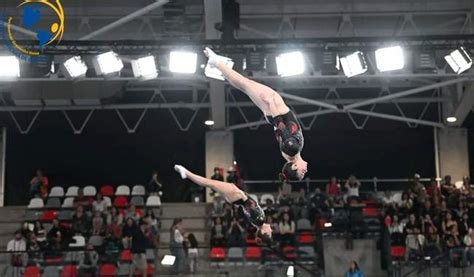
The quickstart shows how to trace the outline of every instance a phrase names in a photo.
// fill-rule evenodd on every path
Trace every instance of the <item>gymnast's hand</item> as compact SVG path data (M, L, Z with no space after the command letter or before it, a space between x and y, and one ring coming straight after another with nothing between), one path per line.
M217 55L214 51L207 47L206 47L204 51L204 53L209 60L208 59L208 64L214 67L217 67L218 63L222 62L220 61L225 61L226 58L222 56Z

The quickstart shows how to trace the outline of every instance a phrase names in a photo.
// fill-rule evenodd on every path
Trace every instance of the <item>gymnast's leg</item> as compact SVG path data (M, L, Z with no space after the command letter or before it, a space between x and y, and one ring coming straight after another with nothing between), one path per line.
M181 176L182 179L188 179L198 185L209 188L218 192L223 195L228 202L232 203L239 200L243 200L243 201L247 200L247 195L233 184L214 180L202 177L191 172L182 166L180 165L175 165L174 168Z
M249 79L243 76L231 68L227 67L223 61L223 57L215 54L211 49L207 48L203 51L209 59L209 64L219 69L232 86L242 91L247 94L254 104L263 112L265 116L271 116L273 117L285 114L289 112L289 108L278 93L269 87Z

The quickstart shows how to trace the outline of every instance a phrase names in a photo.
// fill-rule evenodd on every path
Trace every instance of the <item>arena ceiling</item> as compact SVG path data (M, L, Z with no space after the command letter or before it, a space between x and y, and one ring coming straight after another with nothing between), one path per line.
M202 70L193 75L174 75L167 70L166 54L173 49L192 49L198 51L209 45L234 58L237 62L251 53L270 57L283 49L298 49L305 52L312 67L304 75L288 78L277 76L270 68L249 70L245 73L281 92L300 117L307 121L306 129L313 128L316 117L334 113L347 115L358 129L363 129L367 118L374 117L404 122L410 127L424 125L442 128L446 126L460 126L473 107L474 95L472 84L474 74L472 70L459 75L452 72L441 57L461 45L474 50L473 1L465 0L337 1L309 0L263 1L240 0L240 28L235 33L235 40L222 42L214 24L220 22L220 1L207 0L177 1L132 1L116 0L112 1L68 1L63 3L66 18L64 38L60 45L46 49L58 67L68 56L80 54L86 57L112 49L126 58L152 53L161 61L159 78L145 82L134 79L128 66L119 76L107 79L89 74L82 80L68 80L59 72L50 72L50 67L23 65L26 73L16 81L0 80L0 111L9 113L21 133L28 133L41 112L61 111L75 133L79 134L97 109L115 110L129 133L135 132L148 109L167 109L184 132L193 122L194 115L186 125L179 122L179 115L183 109L194 114L203 109L208 110L215 122L214 128L233 130L257 126L265 121L251 116L253 103L235 93L227 86L203 77ZM406 69L393 73L381 73L374 70L349 79L324 62L325 57L357 50L370 52L376 48L396 43L401 44L411 58ZM3 1L0 14L18 15L17 1ZM142 115L135 124L129 124L123 114L123 110L138 110ZM22 125L14 117L21 112L32 112L32 121ZM86 111L88 116L78 122L72 120L67 111ZM22 40L32 40L31 32L18 26L15 34ZM420 66L421 55L433 57L430 66ZM444 120L448 116L456 116L458 121L450 125ZM434 107L438 110L434 117L427 115L427 110ZM369 65L373 65L373 54L367 56ZM362 116L366 120L356 121L355 116ZM204 56L200 56L200 64L205 62Z

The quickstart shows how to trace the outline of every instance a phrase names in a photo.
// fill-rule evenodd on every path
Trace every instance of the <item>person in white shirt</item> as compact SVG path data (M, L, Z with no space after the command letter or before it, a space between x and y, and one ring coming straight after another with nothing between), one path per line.
M185 253L183 245L185 241L184 232L182 225L182 219L178 218L175 218L172 225L170 229L170 250L172 255L176 257L176 259L172 269L173 273L184 273L185 259Z
M359 189L361 185L360 183L354 175L350 175L348 179L345 184L345 188L347 189L347 202L351 201L350 200L350 198L358 198L359 196Z
M96 196L96 200L93 201L92 206L93 204L93 209L95 212L99 212L102 214L106 212L107 210L108 205L108 201L105 200L100 192L98 192Z
M284 245L294 245L295 237L295 223L294 221L290 219L290 217L288 213L284 213L282 219L279 224L279 227L281 242Z
M26 253L25 254L26 248L26 243L22 236L21 231L17 230L19 231L16 231L13 239L8 242L7 247L7 252L13 252L10 256L11 265L14 267L21 267L26 265L27 264Z

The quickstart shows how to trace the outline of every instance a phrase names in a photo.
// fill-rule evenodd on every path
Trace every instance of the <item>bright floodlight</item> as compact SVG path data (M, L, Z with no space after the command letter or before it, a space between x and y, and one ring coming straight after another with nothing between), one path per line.
M88 68L80 56L74 56L64 62L64 67L66 71L65 73L71 78L76 78L85 76L86 73Z
M365 73L367 71L368 67L363 53L359 51L356 52L345 57L340 58L340 62L345 75L350 78L351 77Z
M376 60L376 64L379 71L382 72L397 70L402 69L405 64L403 50L400 46L393 46L395 47L382 48L375 51Z
M165 255L162 260L161 263L162 265L167 266L172 266L174 264L176 257L172 255Z
M0 56L0 78L16 78L20 77L20 64L18 59L14 56Z
M148 56L146 57L140 58L136 60L132 60L131 63L134 76L136 78L143 80L155 79L158 75L158 71L156 65L154 56Z
M278 75L283 76L291 76L303 74L305 70L305 63L304 58L302 53L298 51L292 52L281 54L276 57L276 63Z
M104 53L99 55L94 58L94 66L97 74L100 75L107 75L112 73L119 72L123 67L123 63L122 61L115 52L111 51L110 52Z
M204 124L208 126L212 126L216 123L212 120L207 120L203 123L206 123Z
M170 71L176 73L195 73L197 64L197 53L192 52L172 51L170 54L169 67Z
M288 265L287 273L287 277L293 277L294 275L294 266L290 265L289 267Z
M444 57L447 62L453 70L455 73L459 74L471 68L472 64L472 59L468 53L467 53L463 47L460 47L460 48L452 52L448 55Z
M449 117L447 117L446 120L447 122L452 123L456 122L457 120L457 118L453 116Z

